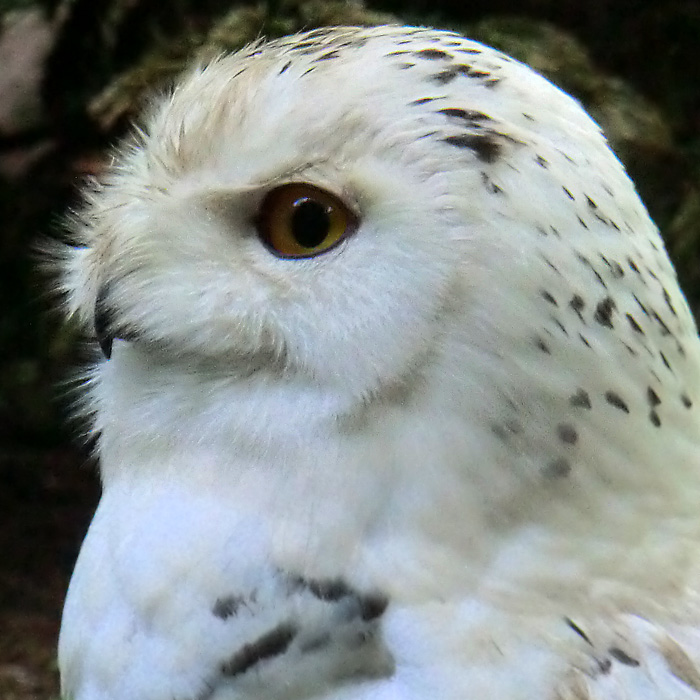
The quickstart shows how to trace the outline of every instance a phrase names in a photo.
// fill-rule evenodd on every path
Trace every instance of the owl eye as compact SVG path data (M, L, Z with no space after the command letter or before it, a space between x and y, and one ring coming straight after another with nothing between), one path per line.
M259 236L266 246L279 257L290 258L312 257L327 251L353 232L357 225L356 217L338 197L312 185L301 183L290 183L276 188L267 193L261 205L256 223Z

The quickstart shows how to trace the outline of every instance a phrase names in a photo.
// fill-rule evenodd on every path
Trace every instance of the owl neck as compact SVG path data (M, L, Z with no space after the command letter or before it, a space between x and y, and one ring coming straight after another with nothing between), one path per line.
M285 532L282 558L313 575L331 576L353 568L399 597L402 579L424 582L411 594L430 598L479 590L508 604L559 606L568 611L590 599L593 590L603 591L601 601L621 606L631 595L641 605L656 605L683 585L687 571L681 566L700 537L700 484L695 443L684 439L661 440L651 458L643 441L608 439L606 420L589 415L575 423L576 439L562 428L562 409L546 395L546 383L522 376L517 390L498 380L489 364L475 356L457 391L453 374L441 367L430 390L388 392L373 403L356 405L299 382L278 384L265 377L233 381L153 366L149 358L116 346L113 359L101 367L94 391L105 492L116 482L137 489L181 486L183 493L207 493L214 501L224 497L234 510L266 514L272 531ZM421 571L441 571L441 577L419 575Z

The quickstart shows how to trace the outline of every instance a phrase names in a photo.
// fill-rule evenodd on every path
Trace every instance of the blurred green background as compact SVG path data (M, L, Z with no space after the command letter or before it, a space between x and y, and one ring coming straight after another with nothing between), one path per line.
M410 23L457 29L525 61L581 100L603 128L660 227L694 313L700 313L700 4L697 0L653 1L639 0L476 0L464 3L386 0L365 5L358 2L287 1L240 5L217 0L0 0L0 291L4 309L0 321L0 697L7 700L56 697L54 646L63 594L82 537L99 493L89 450L76 439L79 430L66 422L69 403L65 381L86 358L86 343L52 311L48 280L38 269L34 248L43 237L60 235L62 214L76 202L79 184L104 169L106 149L123 135L149 92L168 85L188 60L236 49L261 35L273 37L326 24Z

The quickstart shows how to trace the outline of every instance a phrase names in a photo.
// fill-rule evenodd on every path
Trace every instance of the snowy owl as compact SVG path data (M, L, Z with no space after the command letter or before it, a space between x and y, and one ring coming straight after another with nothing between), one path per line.
M700 349L696 329L657 230L599 129L576 102L523 64L450 31L391 27L319 29L247 48L196 69L154 105L131 144L118 151L105 179L90 190L60 261L67 309L98 339L103 355L86 377L86 404L97 439L103 495L81 551L67 596L59 645L62 693L72 700L533 700L700 699Z

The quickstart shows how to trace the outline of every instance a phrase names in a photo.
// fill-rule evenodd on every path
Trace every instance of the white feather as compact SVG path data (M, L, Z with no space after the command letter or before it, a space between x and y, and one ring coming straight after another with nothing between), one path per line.
M77 243L63 263L67 308L92 331L96 306L107 305L114 353L96 366L88 388L105 492L81 552L67 598L59 646L63 693L74 700L219 700L323 697L329 700L693 698L700 694L700 476L699 454L700 350L696 330L655 226L599 130L576 102L522 64L452 33L401 27L329 29L252 47L186 75L171 95L154 106L136 143L122 151L73 228ZM323 256L294 260L276 257L260 241L253 223L266 192L288 182L306 182L338 196L359 219L358 231Z

